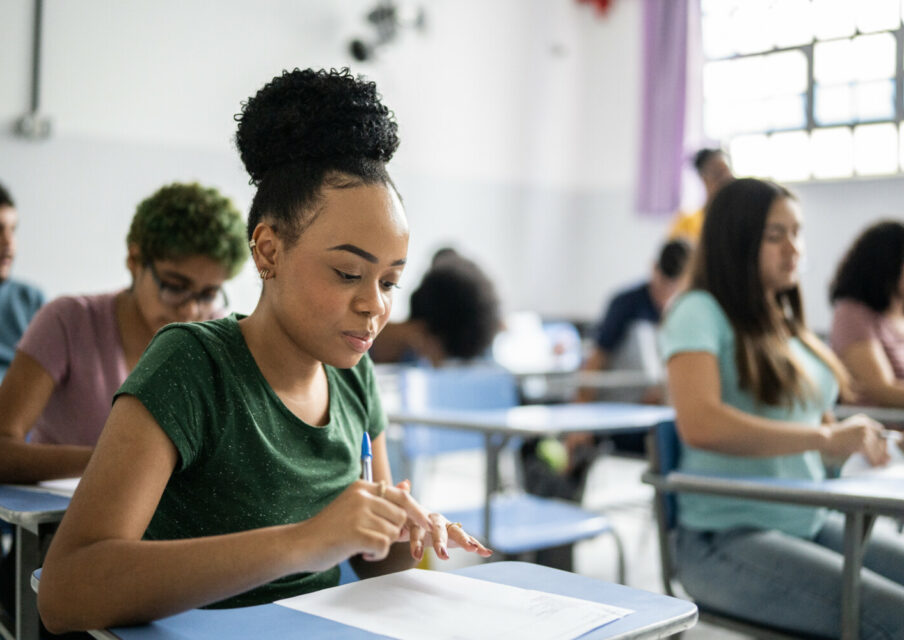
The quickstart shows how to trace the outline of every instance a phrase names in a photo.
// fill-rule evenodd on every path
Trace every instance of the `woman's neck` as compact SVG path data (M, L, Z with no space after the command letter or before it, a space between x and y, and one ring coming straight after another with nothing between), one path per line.
M127 366L130 372L134 367L145 349L153 337L155 332L147 323L138 306L137 300L133 291L129 289L118 293L115 300L115 314L121 341Z

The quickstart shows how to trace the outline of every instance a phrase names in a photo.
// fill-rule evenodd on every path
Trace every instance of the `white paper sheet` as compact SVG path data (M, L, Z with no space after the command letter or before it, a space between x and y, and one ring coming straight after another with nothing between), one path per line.
M858 453L851 455L842 467L841 472L841 477L858 476L865 476L904 479L904 452L901 447L902 443L901 438L896 436L887 439L888 452L891 459L887 465L876 467L871 466L862 454Z
M38 483L38 486L51 492L71 497L73 494L81 478L75 477L77 478L71 478L54 480L42 481Z
M534 638L553 640L569 640L633 612L629 610L579 599L498 584L445 572L413 569L406 571L352 583L276 602L280 605L402 640L458 640L467 639L522 640Z

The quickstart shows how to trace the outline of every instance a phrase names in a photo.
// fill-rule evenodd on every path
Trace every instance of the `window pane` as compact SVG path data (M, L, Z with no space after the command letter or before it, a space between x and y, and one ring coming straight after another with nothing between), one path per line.
M853 136L854 140L854 162L856 173L860 175L874 175L896 173L898 161L898 151L897 147L898 139L896 128L893 123L881 124L864 125L855 127Z
M892 78L895 74L895 57L896 43L893 35L889 33L882 33L854 38L851 42L854 70L854 77L859 80L868 80Z
M726 101L708 101L704 103L703 113L704 117L704 130L706 137L716 140L725 139L729 137L735 132L734 119L735 115L734 104Z
M794 96L780 96L764 102L764 111L769 114L769 129L777 130L786 129L799 129L806 126L806 118L803 94Z
M805 92L807 87L807 59L801 51L797 50L772 54L764 57L763 77L759 79L763 86L764 93L775 95L800 94Z
M899 146L899 159L902 170L904 170L904 124L900 125Z
M811 140L811 157L814 178L837 178L848 177L853 174L853 144L851 130L847 127L813 130Z
M900 23L899 0L859 0L855 3L856 23L859 30L864 33L883 30L892 30L897 28Z
M734 34L736 28L735 23L730 16L716 15L714 16L703 16L702 21L702 44L705 57L710 58L721 58L736 54L736 46Z
M810 43L813 38L813 20L812 5L809 0L784 0L772 4L771 29L774 35L776 46L780 48Z
M881 82L863 83L855 86L854 91L855 109L856 117L859 121L880 120L887 120L894 119L895 114L894 97L895 88L893 79Z
M736 46L738 53L745 54L762 52L772 49L774 45L774 38L772 33L768 3L759 0L755 0L741 5L733 17L735 24L743 27L735 29Z
M845 39L833 41L816 43L813 48L814 62L814 81L821 84L838 84L852 81L854 74L853 57L851 40Z
M819 39L828 39L849 36L855 34L856 24L854 12L856 2L849 0L813 0L814 28L815 35Z
M777 181L795 181L808 179L811 173L810 162L810 143L809 134L805 131L794 131L773 134L770 138L769 144L770 148L770 160L772 164L771 174Z
M769 166L769 142L766 135L749 135L734 137L729 146L729 150L735 175L743 176L766 177L770 175Z
M854 105L853 92L850 85L823 86L819 85L814 89L814 116L817 123L821 125L839 124L849 122L853 119L854 111Z

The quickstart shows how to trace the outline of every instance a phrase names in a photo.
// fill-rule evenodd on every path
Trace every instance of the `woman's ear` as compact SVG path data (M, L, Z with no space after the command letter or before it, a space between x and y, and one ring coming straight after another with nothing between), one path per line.
M275 269L278 255L281 250L282 245L280 240L271 226L264 223L258 223L252 234L251 246L252 258L255 264L257 271L268 270L270 274L275 274Z
M131 274L133 282L134 282L137 276L137 270L144 265L143 264L140 251L137 244L131 243L128 247L128 252L126 261L126 265Z

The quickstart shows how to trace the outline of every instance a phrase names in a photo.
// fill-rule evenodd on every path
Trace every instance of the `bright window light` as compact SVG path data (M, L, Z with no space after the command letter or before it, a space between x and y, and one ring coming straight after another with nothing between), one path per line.
M895 77L895 57L896 45L894 36L890 32L857 37L851 40L851 48L854 76L856 80L864 81L891 78Z
M846 83L842 85L826 86L818 85L814 91L814 98L815 102L814 115L817 123L821 125L829 125L850 122L854 116L854 100L852 87Z
M807 180L811 177L810 156L810 137L807 131L793 131L773 134L770 138L769 145L770 161L772 165L771 176L776 180L782 182Z
M894 118L895 112L894 100L895 90L893 79L879 82L864 83L856 86L854 90L855 110L856 117L859 121L882 120L889 120Z
M854 144L854 167L857 175L884 175L896 173L898 163L898 137L895 125L890 123L863 125L854 128L853 138Z
M742 3L734 16L734 23L743 24L744 28L738 29L735 33L736 49L739 54L749 54L771 49L774 45L774 37L772 32L769 8L769 3L756 0L755 1Z
M821 84L837 84L849 82L854 79L855 69L853 62L852 42L848 39L816 43L813 48L814 64L814 80Z
M856 30L855 9L857 2L850 0L813 0L814 30L817 39L830 39L854 35Z
M904 171L904 124L899 125L899 168Z
M838 127L813 130L811 137L811 160L814 178L846 178L853 175L853 148L852 133L850 127Z
M768 128L773 130L790 129L798 129L806 127L806 115L803 95L794 95L790 96L779 96L763 102L763 111L768 117L770 123Z
M876 31L896 29L900 24L900 9L898 0L859 0L854 3L855 7L856 25L861 33L867 33Z
M739 136L732 139L729 150L735 175L747 177L768 177L770 173L769 141L767 135L755 135Z
M780 48L806 44L810 43L814 38L812 5L810 0L783 0L779 2L773 2L771 9L771 22L769 29L774 34L775 46Z

